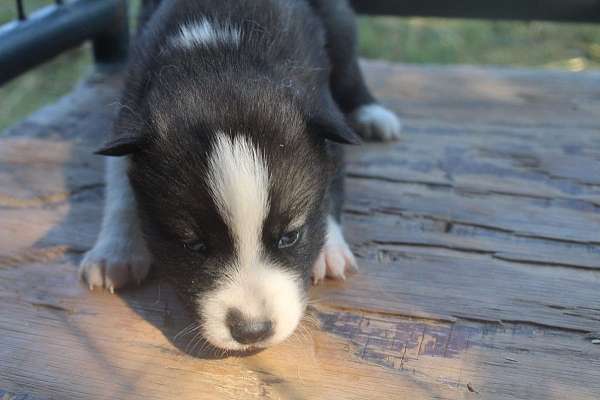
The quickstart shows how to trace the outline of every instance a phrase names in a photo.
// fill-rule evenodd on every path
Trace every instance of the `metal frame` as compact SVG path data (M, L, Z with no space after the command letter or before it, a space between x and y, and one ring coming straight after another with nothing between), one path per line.
M600 22L600 0L349 0L358 13L376 15L470 18L483 19L512 20L543 20L565 22Z
M0 27L0 85L68 49L75 47L87 40L92 40L95 62L100 63L111 63L120 62L126 59L129 42L129 31L127 13L127 0L76 0L69 2L55 0L55 5L44 7L27 17L23 5L23 0L16 0L18 19ZM502 0L498 1L472 0L349 0L357 12L362 14L408 16L473 18L511 20L541 20L575 22L600 22L600 0Z
M125 61L127 55L129 36L127 0L76 0L71 2L57 1L55 5L46 6L26 17L20 1L19 17L23 19L10 22L0 27L0 84L9 80L68 49L75 47L87 40L92 40L95 61L99 63L112 63Z

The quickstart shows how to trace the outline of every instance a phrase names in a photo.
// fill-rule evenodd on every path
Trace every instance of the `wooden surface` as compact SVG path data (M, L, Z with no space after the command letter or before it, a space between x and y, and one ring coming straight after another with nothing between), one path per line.
M201 353L177 333L190 322L168 286L157 281L113 295L86 290L77 280L76 267L82 253L92 245L98 228L103 187L100 158L89 155L108 130L120 82L97 78L13 128L0 141L0 399L320 399L600 399L600 345L593 344L600 333L600 75L534 71L399 66L374 62L364 64L370 83L383 101L402 114L406 128L402 142L352 148L349 158L344 228L361 264L361 271L344 282L330 282L313 289L309 315L295 336L282 345L242 359Z

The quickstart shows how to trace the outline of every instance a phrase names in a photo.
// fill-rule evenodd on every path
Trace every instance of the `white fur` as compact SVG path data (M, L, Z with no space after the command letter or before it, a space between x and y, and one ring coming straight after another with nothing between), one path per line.
M391 111L376 103L365 105L358 108L353 114L354 125L364 138L369 139L387 141L396 140L400 138L402 128L402 124L398 117Z
M329 215L328 221L326 242L318 258L313 267L312 275L314 284L316 284L327 276L334 279L340 279L345 280L346 272L356 272L358 268L355 258L351 250L345 240L339 224Z
M249 140L242 136L231 138L220 131L216 136L209 163L209 185L212 191L212 195L220 213L234 234L237 254L241 264L245 265L255 261L256 253L260 246L260 240L263 223L269 210L269 175L266 163L261 153Z
M183 48L192 48L196 46L214 46L220 44L231 44L238 46L241 40L241 32L239 28L225 23L212 23L203 17L201 20L180 26L178 34L171 38L170 42L172 46Z
M134 195L127 174L129 163L128 157L107 157L106 162L106 190L104 210L101 231L94 246L84 257L80 266L80 277L87 282L91 291L95 287L104 287L113 292L115 288L121 287L131 281L139 283L145 278L149 271L151 262L151 257L142 234L138 217Z
M272 321L274 328L274 336L257 345L268 346L282 341L294 331L302 315L306 303L302 294L300 277L273 264L264 258L264 251L261 239L263 225L269 211L269 171L265 160L260 150L251 143L250 139L243 136L230 137L221 132L217 134L210 156L208 181L219 212L229 227L235 243L235 255L231 265L227 266L227 276L216 289L203 295L197 304L205 321L203 329L204 336L214 345L227 349L243 349L248 347L235 342L226 326L226 316L229 308L237 308L246 318Z

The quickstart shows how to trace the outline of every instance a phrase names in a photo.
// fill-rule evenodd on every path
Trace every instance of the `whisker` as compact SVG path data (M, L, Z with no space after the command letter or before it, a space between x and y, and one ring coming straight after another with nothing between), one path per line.
M299 340L299 334L300 334L298 330L297 330L293 332L293 333L288 339L290 342L295 343L302 344L301 340Z
M304 324L312 328L320 329L321 327L321 322L315 317L313 315L305 314L301 321L301 324Z
M322 298L311 298L307 300L307 305L317 305L322 303L326 301L328 299Z
M176 334L173 338L174 341L178 339L180 337L184 337L193 333L197 331L201 328L201 326L195 322L192 322L185 327Z
M198 331L194 336L192 340L194 344L189 352L189 354L195 354L196 349L199 344L203 341L202 332Z
M314 341L312 335L312 333L304 326L300 325L299 328L301 328L297 331L302 335L302 338L306 341L310 342Z
M174 335L173 339L174 341L178 339L180 336L185 334L187 330L191 328L192 327L194 323L193 322L187 325L183 328L175 335Z
M207 348L208 348L209 344L209 343L206 339L202 338L202 343L198 351L197 355L200 354L204 353Z

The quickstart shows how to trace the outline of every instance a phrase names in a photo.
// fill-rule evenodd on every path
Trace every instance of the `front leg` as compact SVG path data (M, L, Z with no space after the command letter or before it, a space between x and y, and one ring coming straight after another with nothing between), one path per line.
M312 273L313 285L327 277L334 279L346 280L346 273L358 271L358 266L355 258L349 246L345 240L339 224L332 216L328 216L326 241L317 260L314 265Z
M345 279L347 272L355 272L359 269L355 258L343 235L340 222L344 197L344 156L343 149L340 145L331 144L330 153L338 167L335 175L332 180L329 190L329 202L330 208L326 223L326 236L325 243L313 267L312 274L313 283L315 284L327 277L334 279Z
M80 276L88 285L91 291L95 287L105 288L112 292L130 282L140 283L147 275L150 269L151 257L141 230L134 194L127 175L130 160L126 157L108 157L106 163L106 191L104 211L101 230L94 247L85 255L80 265Z

